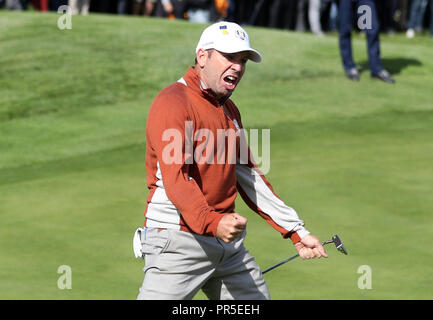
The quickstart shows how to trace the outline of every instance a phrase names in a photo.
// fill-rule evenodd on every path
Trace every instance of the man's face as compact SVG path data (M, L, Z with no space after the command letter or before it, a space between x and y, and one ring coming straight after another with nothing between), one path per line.
M229 97L235 89L237 85L240 81L245 71L249 54L248 52L228 53L223 53L216 50L204 50L200 49L197 58L200 69L200 77L208 89L211 89L216 99L220 101Z

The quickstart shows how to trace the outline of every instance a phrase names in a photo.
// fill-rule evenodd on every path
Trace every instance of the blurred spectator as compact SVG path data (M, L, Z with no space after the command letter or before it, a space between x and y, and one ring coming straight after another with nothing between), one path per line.
M196 23L209 23L210 21L210 16L212 4L212 0L188 0L187 3L187 12L189 21Z
M329 30L332 31L337 31L338 29L338 7L336 2L335 1L331 1L331 6L329 16Z
M71 7L71 11L73 15L80 14L84 15L88 15L89 11L90 4L90 0L69 0L69 6Z
M281 0L271 0L269 4L269 17L268 26L272 28L281 28L282 24L282 10L283 5ZM257 11L260 8L256 8Z
M49 1L49 8L52 12L53 11L57 12L59 7L63 5L68 5L69 0L53 0Z
M161 0L161 3L164 10L169 16L169 17L173 17L173 12L174 8L171 1L169 0Z
M224 20L227 18L228 14L229 1L227 0L215 0L215 9L218 15L216 20ZM232 2L233 4L233 1Z
M156 0L133 0L133 14L136 15L141 15L150 16L152 15L155 8L155 6Z
M255 1L247 0L235 0L236 5L234 9L234 22L238 23L239 24L252 24L254 23L250 23L251 17L253 13L255 4Z
M117 14L122 15L124 15L128 13L128 1L126 0L118 0L117 3Z
M144 0L133 0L133 15L140 15L144 13L144 9L146 1Z
M353 15L353 5L355 5L357 12L360 5L367 5L371 11L371 26L366 27L364 31L365 31L367 37L368 55L371 75L373 78L377 78L388 83L392 83L395 82L387 70L385 70L382 65L380 53L379 24L374 0L341 0L339 3L339 47L343 65L347 78L354 81L359 81L359 73L353 60L351 37L351 34L354 22Z
M408 24L408 28L406 34L407 38L413 38L417 32L421 32L422 30L422 24L427 4L427 0L413 0L410 9L410 16Z
M284 24L284 16L285 6L287 1L283 0L258 0L253 7L252 5L253 10L248 23L252 25L269 27L274 28L282 28Z
M296 25L296 31L300 32L304 32L306 29L306 8L307 0L298 0L297 6Z
M27 10L27 2L31 2L36 10L44 11L51 10L56 11L62 5L69 4L74 14L87 14L91 12L129 14L162 17L167 17L171 19L188 19L192 22L207 23L214 21L223 20L246 25L253 25L301 31L305 31L309 28L313 34L321 36L328 31L340 31L338 9L339 3L347 2L349 5L375 2L375 19L380 22L381 31L391 34L396 30L405 30L409 38L414 37L416 33L422 30L423 22L430 22L430 33L433 37L433 0L386 0L382 1L368 0L91 0L0 0L0 5L12 10ZM431 15L430 19L424 19L426 11ZM376 41L368 40L374 48ZM353 16L355 11L351 11Z
M187 0L171 0L172 9L172 13L175 18L178 19L185 19L185 15L186 11Z
M186 8L187 0L159 0L155 1L155 7L153 11L153 16L159 17L163 17L171 19L185 19L185 12Z
M433 39L433 0L430 0L430 37L432 37Z
M6 0L6 9L11 10L16 10L20 11L23 10L23 7L20 1L18 0Z
M106 13L113 14L117 14L118 12L118 0L91 0L90 3L89 12ZM127 0L128 7L129 9L129 2L131 1Z
M45 12L49 10L49 1L47 0L32 0L32 2L33 6L36 10Z
M294 30L296 28L297 14L297 0L274 0L270 1L269 10L269 17L268 26L274 28L278 28ZM305 18L305 15L302 16Z
M234 22L235 21L236 5L236 1L234 0L229 0L229 5L227 11L227 16L225 20L230 22Z
M309 0L309 6L308 13L310 28L313 34L320 36L324 36L321 25L321 0Z
M283 9L285 13L284 14L284 19L283 28L293 30L296 28L297 15L297 11L298 1L296 0L282 0L284 1L284 5Z
M398 30L407 30L407 22L409 14L410 0L399 0L398 3L397 8L394 14L394 19L396 26Z
M296 29L299 32L303 32L307 30L306 18L308 12L308 21L311 31L315 34L320 36L324 35L322 30L321 23L321 0L299 0L297 4Z
M378 15L381 27L381 31L382 31L390 35L395 33L396 27L396 18L397 18L396 14L399 4L399 0L389 0L385 1L376 1L377 11L378 9Z
M336 29L336 20L337 16L335 11L332 12L334 20L331 22L331 10L334 4L334 0L322 0L321 3L321 11L320 16L322 31L335 31ZM332 28L331 25L332 23L333 23Z

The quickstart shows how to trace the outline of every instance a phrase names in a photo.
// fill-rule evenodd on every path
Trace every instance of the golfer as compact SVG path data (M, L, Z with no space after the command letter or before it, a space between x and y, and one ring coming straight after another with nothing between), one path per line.
M319 239L308 232L295 210L285 204L274 192L272 187L255 164L248 147L243 144L242 123L238 109L229 98L241 80L246 68L246 61L261 62L261 54L250 47L249 35L238 24L226 22L218 22L206 28L203 32L196 48L196 61L179 80L161 91L154 100L149 111L146 128L146 159L147 183L150 190L145 211L144 228L138 231L141 242L141 252L145 260L144 279L137 299L192 299L201 288L209 299L270 299L269 291L259 267L243 244L246 233L247 219L235 212L235 199L238 192L246 203L285 238L290 238L303 259L327 257Z

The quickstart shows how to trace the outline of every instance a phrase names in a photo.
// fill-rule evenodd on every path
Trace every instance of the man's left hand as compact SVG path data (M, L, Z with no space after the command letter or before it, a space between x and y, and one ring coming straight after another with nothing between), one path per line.
M319 239L315 236L311 234L307 235L301 239L301 241L295 244L295 247L299 253L299 256L303 259L308 259L324 257L327 258L328 256L325 251Z

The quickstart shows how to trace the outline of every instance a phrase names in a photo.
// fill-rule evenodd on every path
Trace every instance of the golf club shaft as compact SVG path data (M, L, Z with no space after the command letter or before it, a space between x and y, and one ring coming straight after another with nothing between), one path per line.
M261 273L264 274L267 272L272 270L277 267L290 261L299 256L299 253L286 259L266 269ZM334 241L330 240L322 243L322 245L325 245L333 242Z
M299 256L299 253L282 261L268 268L261 273L264 274L269 271L270 271L279 266L290 261L291 260Z

